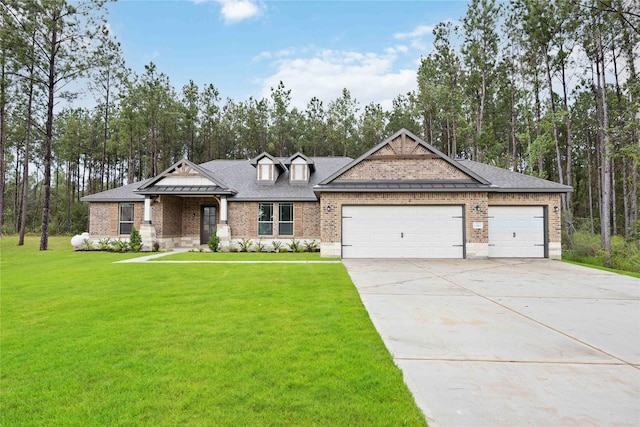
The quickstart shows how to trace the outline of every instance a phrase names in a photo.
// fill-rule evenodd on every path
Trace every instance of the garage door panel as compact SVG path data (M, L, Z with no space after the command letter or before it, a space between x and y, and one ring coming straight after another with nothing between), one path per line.
M545 227L544 208L540 206L489 206L489 257L530 257L541 258L545 256Z
M344 206L342 228L343 258L462 258L464 253L463 242L463 222L461 206Z

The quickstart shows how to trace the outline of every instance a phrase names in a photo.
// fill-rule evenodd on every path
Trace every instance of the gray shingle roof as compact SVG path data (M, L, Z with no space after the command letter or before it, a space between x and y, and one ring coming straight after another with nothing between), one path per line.
M80 201L87 202L127 202L144 201L144 195L133 192L150 181L151 179L144 180L113 189L90 195L82 197Z
M309 183L301 183L289 184L289 172L286 170L280 175L275 183L265 184L258 184L256 180L257 174L256 168L251 164L251 160L215 160L198 165L199 168L205 170L208 176L218 182L224 183L237 193L233 197L233 201L314 201L318 199L313 190L313 186L348 163L353 159L344 157L309 158L315 166L315 171L311 174ZM144 193L151 194L194 194L192 189L185 189L182 193L175 187L157 188L157 192L152 191L155 186L151 185L156 177L84 197L80 200L86 202L113 202L144 201ZM233 194L225 189L213 186L208 187L200 186L196 190L197 194ZM148 187L140 193L135 191L143 187ZM283 162L286 158L276 158L279 162Z
M571 187L546 180L469 160L451 160L463 169L468 171L485 182L478 182L472 179L468 181L429 181L425 180L403 181L351 181L333 182L328 185L317 185L351 163L352 159L344 157L317 157L309 158L315 166L315 172L311 174L309 183L289 184L289 172L286 170L280 175L275 183L261 184L256 181L256 170L250 160L214 160L197 166L215 181L227 184L230 189L213 186L200 186L196 188L157 187L152 185L154 178L127 185L114 189L83 197L83 202L117 202L144 201L144 195L136 191L141 188L148 187L143 193L154 194L232 194L238 192L231 198L235 201L315 201L319 199L313 190L319 191L408 192L478 191L499 192L567 192L572 191ZM276 158L280 162L285 162L285 158Z
M261 184L256 181L257 173L255 167L251 164L251 160L216 160L205 163L199 166L211 172L213 176L218 177L232 187L238 193L233 197L233 201L316 201L317 199L312 187L333 173L353 160L346 157L314 157L309 158L315 166L315 172L311 174L309 183L295 184L289 184L289 170L284 171L273 184ZM278 158L277 160L284 162L285 158Z
M491 189L488 191L499 192L572 192L572 187L536 177L515 172L485 164L469 160L456 160L456 162L484 178L491 183Z

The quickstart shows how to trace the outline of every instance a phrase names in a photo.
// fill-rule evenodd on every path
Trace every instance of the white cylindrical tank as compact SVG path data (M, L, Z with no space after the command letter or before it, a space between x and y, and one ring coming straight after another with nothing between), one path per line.
M81 247L85 239L87 240L90 239L90 234L87 232L85 232L80 235L74 235L71 239L71 245L75 248Z

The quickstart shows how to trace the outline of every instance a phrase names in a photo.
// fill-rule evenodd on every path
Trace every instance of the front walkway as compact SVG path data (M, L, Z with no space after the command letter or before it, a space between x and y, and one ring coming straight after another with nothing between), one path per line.
M267 263L272 264L277 264L281 263L286 264L314 264L341 263L342 261L338 259L316 260L162 260L156 261L156 259L171 255L188 252L192 250L188 248L176 248L171 251L158 253L150 255L118 261L114 263L142 263L154 260L153 263L192 264L204 264L208 263L213 264L263 264Z
M505 260L344 260L345 265L375 326L398 365L419 406L425 413L430 426L560 426L597 425L640 426L640 280L629 277L550 260Z

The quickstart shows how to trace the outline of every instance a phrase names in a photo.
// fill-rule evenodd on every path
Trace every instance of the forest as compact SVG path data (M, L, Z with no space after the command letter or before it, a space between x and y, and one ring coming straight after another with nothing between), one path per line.
M21 244L26 233L41 233L40 250L47 250L49 234L76 233L87 230L88 208L79 198L156 175L183 157L197 163L215 159L251 158L263 151L286 157L298 151L310 156L357 156L403 127L451 157L464 157L570 185L575 189L562 200L565 249L580 243L573 236L592 236L609 266L618 240L624 251L639 247L640 229L638 214L638 178L640 155L640 86L636 67L640 66L640 4L632 0L470 0L466 14L455 21L436 24L432 49L424 54L416 71L417 90L397 94L389 111L374 103L362 106L346 86L339 97L326 103L313 96L303 110L291 106L291 92L284 81L271 89L269 98L237 100L222 95L213 82L200 87L192 81L180 89L151 61L140 75L127 68L119 42L108 31L105 0L0 0L0 232L19 234ZM95 98L94 108L58 107L63 100L70 106L81 95Z

